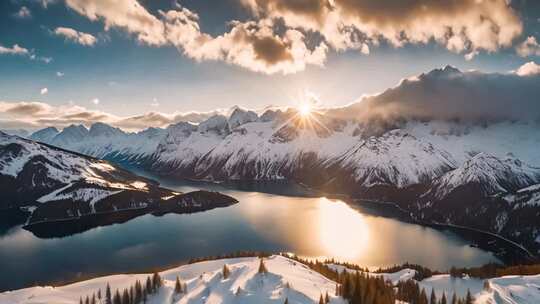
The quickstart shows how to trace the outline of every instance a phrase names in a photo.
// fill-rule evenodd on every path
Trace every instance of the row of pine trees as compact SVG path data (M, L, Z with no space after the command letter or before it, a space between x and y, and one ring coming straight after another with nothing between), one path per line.
M82 297L78 300L80 304L146 304L150 296L159 292L163 284L163 281L161 277L158 273L154 273L152 276L148 276L144 284L143 284L138 280L131 286L121 291L117 288L113 294L109 283L107 283L105 290L105 295L102 295L101 289L84 299ZM177 294L185 293L187 290L187 283L182 283L178 276L176 278L174 293Z

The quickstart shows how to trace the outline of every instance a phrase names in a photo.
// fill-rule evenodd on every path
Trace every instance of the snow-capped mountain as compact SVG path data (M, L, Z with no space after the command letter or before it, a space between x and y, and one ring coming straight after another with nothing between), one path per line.
M81 126L69 126L46 143L96 157L137 166L161 175L172 175L185 178L215 181L234 180L289 180L331 193L347 194L359 198L395 202L422 220L459 224L514 236L521 232L520 242L532 244L535 250L540 249L540 243L534 241L540 230L540 224L531 223L526 233L520 229L515 216L519 214L509 201L501 198L539 182L540 152L540 125L539 121L505 120L488 121L440 119L386 119L380 118L356 119L350 115L358 104L342 109L322 109L303 116L293 109L271 109L258 116L255 112L237 108L229 115L215 115L198 124L183 122L171 125L165 129L149 129L136 133L130 133L102 124L90 127L91 132ZM485 77L477 74L465 74L449 67L421 75L417 80L406 80L397 88L405 92L421 92L422 85L441 85L450 78L452 86L459 86L461 77ZM392 103L393 90L381 95L386 102ZM374 104L370 98L367 104Z
M439 200L443 199L453 191L460 187L467 186L477 186L478 194L483 196L487 196L499 193L506 193L515 192L520 189L540 182L540 168L536 168L524 163L518 159L511 157L501 159L487 153L481 152L468 160L458 168L447 173L434 180L431 186L429 194Z
M1 210L23 210L28 213L27 224L30 228L40 225L61 221L63 229L69 224L68 220L76 221L84 217L87 222L85 228L115 222L113 215L105 220L98 217L102 214L116 214L116 220L120 217L123 221L145 213L163 214L169 212L191 212L229 205L235 203L234 199L220 194L206 192L178 193L162 188L155 182L128 172L105 161L75 153L0 132L0 191L2 195ZM47 231L53 235L55 231Z
M58 129L54 127L49 127L33 132L29 138L35 141L48 143L46 142L52 142L53 138L59 133Z

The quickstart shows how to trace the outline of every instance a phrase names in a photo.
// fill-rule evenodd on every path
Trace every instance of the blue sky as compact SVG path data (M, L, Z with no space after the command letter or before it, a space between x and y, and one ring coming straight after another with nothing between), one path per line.
M14 44L26 49L27 53L0 52L0 101L7 103L24 102L41 102L55 107L68 105L124 117L154 111L165 113L193 111L205 111L237 105L258 110L268 105L291 105L307 91L317 94L323 106L343 105L354 101L364 94L373 94L395 85L403 78L449 64L464 70L473 69L489 72L505 72L516 69L524 63L539 59L540 47L531 44L526 56L516 54L516 48L530 36L540 40L540 6L538 1L514 0L508 9L521 23L522 31L513 35L511 45L498 45L493 49L482 48L482 41L470 36L473 46L458 51L450 50L447 42L408 42L398 46L383 37L374 42L371 36L365 42L369 47L369 54L362 54L360 47L349 47L339 50L329 42L322 63L308 63L303 67L293 69L271 66L261 58L257 53L250 58L230 59L195 59L199 54L197 47L191 49L189 55L184 49L186 42L169 41L153 46L139 38L140 28L121 25L122 7L116 6L118 13L111 16L97 11L95 21L84 11L89 3L96 2L107 3L111 0L97 1L8 0L0 2L0 46L13 51ZM309 28L298 27L296 19L287 17L287 9L294 13L294 8L277 9L280 0L269 1L243 0L209 0L167 1L139 1L144 12L163 21L159 11L191 12L199 15L196 23L202 33L215 37L231 31L231 20L242 22L273 20L272 29L276 29L275 35L283 35L283 28L296 29L307 36L315 36L314 40L304 39L311 49L322 40L331 38ZM92 35L97 41L91 45L84 45L65 35L55 34L56 28L66 28ZM235 52L251 47L247 40L246 45L238 46ZM249 2L257 4L258 13L254 12ZM298 60L289 58L284 61L287 65ZM465 55L479 52L468 61ZM121 0L128 5L136 0ZM495 25L506 27L503 20ZM384 18L399 18L390 14Z

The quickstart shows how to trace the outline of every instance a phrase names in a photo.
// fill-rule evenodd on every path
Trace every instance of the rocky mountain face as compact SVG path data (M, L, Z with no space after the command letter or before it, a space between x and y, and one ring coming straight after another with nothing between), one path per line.
M536 122L495 122L488 124L480 124L446 121L357 121L343 118L330 111L303 116L293 110L269 110L260 115L247 110L237 109L229 116L216 115L197 125L185 122L172 125L165 129L150 129L137 133L129 133L101 124L85 131L76 126L68 127L51 139L48 143L89 155L117 162L126 162L160 174L211 181L238 180L290 180L331 193L347 194L357 198L394 202L413 213L416 219L463 225L499 233L521 242L536 250L540 249L540 223L534 220L534 215L540 215L540 206L534 202L540 190L536 188L526 188L540 183L540 154L537 150L540 140L540 125Z
M106 161L71 152L58 148L0 132L0 192L2 196L0 203L0 211L8 216L14 212L26 213L25 222L27 228L41 230L55 236L59 225L64 230L71 224L75 230L83 230L97 226L126 220L142 214L151 213L158 215L170 212L182 213L198 211L235 204L235 199L220 194L207 192L178 193L161 187L154 181L137 176ZM81 134L81 131L69 134ZM70 132L78 130L72 128Z

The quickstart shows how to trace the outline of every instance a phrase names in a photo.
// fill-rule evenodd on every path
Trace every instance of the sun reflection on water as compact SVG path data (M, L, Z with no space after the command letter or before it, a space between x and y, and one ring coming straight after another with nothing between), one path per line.
M370 239L369 234L369 228L365 221L364 216L360 213L352 212L349 206L341 201L332 201L326 198L320 198L319 203L319 235L321 246L327 251L327 255L340 259L344 259L348 260L355 259L359 259L369 246Z

